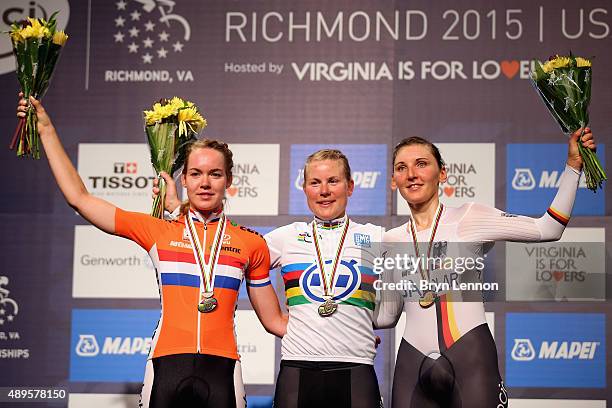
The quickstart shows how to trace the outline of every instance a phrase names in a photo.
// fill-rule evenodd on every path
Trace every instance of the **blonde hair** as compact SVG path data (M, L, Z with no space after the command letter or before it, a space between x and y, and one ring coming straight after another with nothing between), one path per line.
M226 175L228 179L232 177L232 170L234 165L233 160L233 154L226 143L213 139L200 139L189 143L185 149L185 161L182 172L183 176L187 173L188 167L188 161L192 152L198 149L211 149L219 152L223 155ZM186 200L181 204L180 213L184 215L188 212L190 205L188 200Z
M305 163L304 168L303 186L305 186L307 175L306 177L306 172L309 164L314 161L333 160L341 162L344 170L344 175L348 183L352 179L351 175L351 171L348 159L340 150L334 149L321 149L308 156Z

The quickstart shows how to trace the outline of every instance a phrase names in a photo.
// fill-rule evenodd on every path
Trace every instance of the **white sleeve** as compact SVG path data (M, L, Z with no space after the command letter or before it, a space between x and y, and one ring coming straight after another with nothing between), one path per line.
M264 238L267 244L269 250L270 256L270 270L277 268L282 266L281 261L282 250L288 225L283 227L280 227L264 235Z
M403 311L404 305L403 291L391 289L384 285L391 283L396 283L400 281L401 272L394 268L387 268L383 267L385 258L394 258L392 246L383 238L383 247L381 257L381 266L382 270L378 277L382 287L376 291L376 296L375 309L373 315L373 324L376 329L389 328L395 327Z
M460 239L468 241L507 241L530 242L553 241L560 238L569 220L575 199L580 173L567 165L561 176L559 188L555 197L544 215L538 218L510 214L489 206L473 203L459 223L458 232Z

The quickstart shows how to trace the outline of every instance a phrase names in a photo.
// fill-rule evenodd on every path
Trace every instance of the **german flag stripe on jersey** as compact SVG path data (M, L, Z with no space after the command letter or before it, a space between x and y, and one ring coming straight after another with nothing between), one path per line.
M461 336L457 326L457 323L455 318L453 304L450 295L446 294L440 296L436 302L436 306L438 325L439 345L441 350L445 350L451 347Z
M552 207L549 207L547 211L547 212L551 217L564 226L567 226L570 217L557 210Z

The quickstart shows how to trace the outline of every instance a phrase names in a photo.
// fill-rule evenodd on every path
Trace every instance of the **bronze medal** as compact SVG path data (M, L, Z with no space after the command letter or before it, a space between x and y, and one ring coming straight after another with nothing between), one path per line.
M423 295L419 300L419 305L424 309L426 309L432 306L438 298L436 294L432 291L428 291L423 294Z
M210 297L208 298L204 298L198 305L198 311L202 313L208 313L214 311L218 304L218 300L214 297Z

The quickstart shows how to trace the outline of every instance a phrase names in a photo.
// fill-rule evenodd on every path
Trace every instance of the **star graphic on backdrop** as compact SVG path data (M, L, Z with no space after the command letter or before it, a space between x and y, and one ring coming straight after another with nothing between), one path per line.
M168 51L163 47L158 50L157 49L158 58L166 58L167 54Z
M140 46L133 42L132 43L128 45L129 52L132 53L137 53L139 47Z
M167 32L163 31L162 32L158 34L160 41L164 42L168 41L169 35Z
M144 48L152 48L153 42L148 36L144 41L143 39L143 44Z
M123 0L120 0L120 1L116 3L117 9L120 10L125 10L126 8L127 3Z
M8 317L7 315L7 320L10 322L12 322L14 318L14 316L10 315Z
M130 37L137 37L139 35L139 31L136 27L132 27L129 31L130 35Z
M116 27L123 27L126 20L123 17L119 16L114 20L115 22Z
M156 25L149 20L146 24L145 22L145 27L146 31L153 31L155 26Z
M116 32L118 33L114 34L115 42L123 42L124 36L124 34L120 32Z
M181 52L183 48L184 45L181 42L177 41L172 45L175 52Z
M4 309L0 309L0 315L4 315L5 314L5 310Z
M140 19L141 13L140 13L136 10L131 13L130 14L132 21L135 21Z
M143 62L144 63L149 63L149 65L152 61L153 56L151 54L147 53L143 55L142 54Z
M0 325L4 324L4 319L0 319Z

